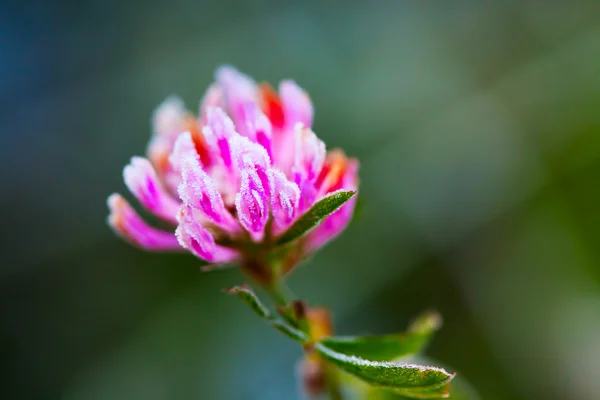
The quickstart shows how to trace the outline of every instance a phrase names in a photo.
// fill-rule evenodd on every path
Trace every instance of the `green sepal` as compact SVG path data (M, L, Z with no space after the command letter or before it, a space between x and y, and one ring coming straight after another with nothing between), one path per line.
M339 209L345 203L355 195L357 191L351 191L339 190L325 196L318 201L305 213L285 232L276 239L275 243L279 246L289 243L303 236L317 226L328 216Z

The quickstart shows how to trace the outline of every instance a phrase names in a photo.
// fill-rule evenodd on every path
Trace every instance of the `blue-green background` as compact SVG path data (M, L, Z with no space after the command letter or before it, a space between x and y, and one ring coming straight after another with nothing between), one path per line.
M237 301L219 291L243 280L237 270L202 275L193 256L143 253L116 239L105 224L107 194L125 190L120 173L130 156L143 153L150 131L150 113L168 95L177 93L195 110L216 66L229 62L259 80L294 79L309 91L316 107L315 130L330 148L340 147L361 160L361 213L345 234L296 271L289 283L298 294L314 303L331 305L339 334L380 333L404 329L411 316L428 307L441 311L446 321L428 353L468 379L484 399L599 399L600 390L600 3L596 1L220 1L18 1L0 3L0 156L2 239L0 278L0 328L2 399L295 399L294 367L301 349L264 324Z

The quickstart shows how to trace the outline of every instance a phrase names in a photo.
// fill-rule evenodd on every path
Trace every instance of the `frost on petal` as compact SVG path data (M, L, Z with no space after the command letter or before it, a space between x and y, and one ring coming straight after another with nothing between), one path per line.
M179 208L179 204L164 188L159 180L155 171L151 164L147 159L139 157L133 157L129 165L124 168L123 173L124 180L127 186L134 196L139 200L141 204L155 215L168 221L176 222L176 215Z
M270 177L268 173L271 163L271 161L265 149L260 145L251 141L245 137L238 135L232 139L232 145L234 152L234 156L238 168L242 173L243 179L243 171L246 171L246 175L250 174L256 176L268 199L271 194L271 188Z
M107 201L110 212L107 222L117 234L127 241L137 246L147 250L157 251L174 250L181 250L181 247L173 233L160 230L150 226L140 217L121 195L115 193L110 196Z
M245 116L245 112L244 108L247 103L256 103L258 94L256 84L252 79L230 66L222 66L216 70L216 79L217 83L223 90L225 101L229 115L231 115L237 129L242 135L246 135Z
M234 251L216 244L214 238L211 233L196 220L192 209L184 206L180 211L178 218L179 224L176 230L175 234L180 245L188 250L198 257L212 263L223 263L232 261L237 258L238 254Z
M255 103L248 103L245 107L245 116L247 137L254 142L255 142L262 146L267 152L270 158L272 156L271 149L272 129L271 122Z
M174 145L173 150L169 158L170 164L174 171L179 172L181 171L181 167L182 161L186 158L191 158L199 160L199 156L196 150L196 148L191 136L190 132L182 132L177 138Z
M259 166L266 171L270 167L271 163L270 157L264 147L251 141L245 137L237 135L238 136L233 137L231 141L234 157L237 167L241 170L249 166Z
M293 170L294 180L301 186L305 180L311 182L315 180L321 171L325 160L326 153L325 144L310 129L299 123L295 127L294 165Z
M272 186L271 203L272 213L276 229L275 234L279 233L284 229L289 226L296 217L300 198L300 191L297 185L293 182L289 181L281 171L272 168L269 172L271 176Z
M209 107L206 111L207 125L204 126L203 133L207 143L213 154L218 154L224 166L229 169L233 169L232 150L230 144L231 137L237 136L233 122L222 109Z
M261 240L263 236L263 232L269 217L269 194L269 186L264 186L270 184L262 179L254 168L248 167L241 170L241 182L240 189L236 196L235 203L239 221L246 230L252 234L254 240Z
M307 93L294 82L290 80L280 82L279 91L282 103L286 125L291 128L300 123L308 127L312 127L313 115L314 113L312 103Z
M181 167L182 181L178 189L180 197L184 204L194 209L201 210L209 220L221 228L229 232L234 232L238 229L234 219L226 209L221 195L214 184L212 179L202 168L196 158L192 157L185 157L181 162Z

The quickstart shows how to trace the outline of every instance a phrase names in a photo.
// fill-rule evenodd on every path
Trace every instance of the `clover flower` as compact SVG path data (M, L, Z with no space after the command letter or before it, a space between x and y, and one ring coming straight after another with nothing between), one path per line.
M282 81L277 92L266 84L259 85L233 68L226 66L216 70L216 82L209 88L202 101L198 118L189 113L179 99L169 98L155 111L153 119L154 132L148 147L147 158L134 157L122 172L126 185L142 206L155 216L176 228L175 232L159 229L147 224L119 194L112 194L108 200L110 210L109 223L116 232L128 241L147 250L176 250L183 247L205 261L218 264L239 261L248 264L272 260L272 253L282 254L283 269L289 269L300 259L323 245L339 234L351 219L355 203L353 198L323 220L321 224L279 253L273 251L276 240L319 200L340 190L357 190L358 162L345 156L341 150L326 152L325 145L312 131L313 107L308 95L292 81Z
M133 157L122 173L126 186L146 211L161 221L162 229L148 224L120 194L113 194L108 198L110 226L127 241L144 249L157 251L186 250L210 264L207 269L238 263L254 284L260 285L276 305L274 312L263 304L247 284L223 290L237 296L268 324L300 344L305 354L298 371L303 393L312 398L328 394L333 400L348 392L370 398L389 392L415 398L447 398L454 375L441 368L405 363L419 352L442 323L439 315L431 312L421 315L404 334L357 337L335 337L331 314L327 308L313 306L292 294L286 285L285 276L300 261L341 233L353 216L358 180L358 162L345 156L341 150L326 151L325 144L312 132L313 107L308 95L292 81L282 81L277 92L268 85L259 85L233 68L225 66L216 71L216 81L205 94L197 117L186 110L181 100L169 97L155 112L153 118L154 131L147 150L147 157Z

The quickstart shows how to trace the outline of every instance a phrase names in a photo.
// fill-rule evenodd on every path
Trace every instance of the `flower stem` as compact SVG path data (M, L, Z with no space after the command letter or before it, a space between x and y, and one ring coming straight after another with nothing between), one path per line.
M343 397L339 388L336 383L336 385L332 385L329 389L329 398L332 400L343 400Z
M292 299L295 297L289 288L288 288L283 279L276 279L270 286L266 288L268 293L276 304L281 306L285 306L291 303Z
M326 371L327 386L328 390L328 395L331 400L343 400L343 396L340 387L339 382L339 378L329 365Z

